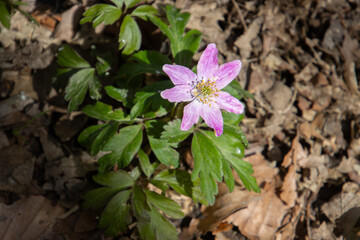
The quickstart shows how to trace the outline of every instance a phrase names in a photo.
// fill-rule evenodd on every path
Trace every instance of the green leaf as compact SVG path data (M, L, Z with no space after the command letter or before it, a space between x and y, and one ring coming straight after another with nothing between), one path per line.
M148 5L142 5L138 7L130 14L133 16L138 17L146 21L148 20L148 17L150 17L154 16L158 14L157 10L153 7Z
M234 80L228 85L224 88L222 90L227 92L236 98L240 100L244 98L246 100L249 98L254 98L254 96L250 93L243 89L238 81Z
M192 30L187 33L180 44L181 45L181 49L180 51L176 53L175 59L175 63L186 66L189 66L191 63L193 55L196 53L200 45L201 37L201 32L200 32L196 30Z
M154 173L155 169L154 165L151 164L148 156L141 148L138 153L138 156L141 168L144 173L147 177L149 177Z
M101 102L97 102L93 105L88 105L81 109L87 116L101 120L105 121L109 121L112 120L122 122L126 122L130 121L130 118L125 116L124 112L122 110L118 109L114 111L110 105Z
M240 114L233 113L225 111L222 112L223 119L225 124L233 125L234 126L238 126L241 121L244 117L244 115Z
M132 206L133 212L138 221L143 221L147 222L151 220L150 219L149 213L150 209L148 205L146 200L146 196L142 188L136 185L134 185L133 189L132 202Z
M131 8L132 7L141 1L143 0L125 0L125 4L127 8Z
M58 53L57 63L62 67L71 68L89 68L92 66L85 60L76 52L69 46L65 44L66 45L63 45L59 48Z
M205 135L200 132L195 132L193 137L191 149L194 160L194 168L192 174L192 178L193 180L197 178L200 173L200 185L201 189L210 205L214 204L215 198L216 193L217 195L218 190L217 186L216 181L221 181L223 174L222 157L218 150L211 140Z
M152 184L158 187L164 191L166 191L167 187L164 188L164 184L168 185L167 184L177 192L183 195L185 195L191 198L195 201L206 205L207 203L199 187L199 181L192 181L190 175L187 171L183 170L175 169L167 169L157 174L151 181Z
M97 57L97 61L98 60L96 64L95 63L96 70L99 75L102 75L106 73L110 70L111 70L111 68L108 62L102 58L101 57Z
M102 125L94 126L92 126L86 129L80 134L78 140L81 145L86 146L92 156L96 155L101 149L102 151L104 147L108 142L114 135L118 128L119 124L120 123L111 121L110 123Z
M80 144L85 147L90 144L90 136L101 129L105 127L108 124L103 124L99 125L94 125L90 126L85 129L79 134L78 139L77 139Z
M134 184L134 180L126 171L122 170L117 170L117 171L106 173L100 173L96 175L93 176L94 181L99 184L106 186L115 188L119 190L122 190L133 185Z
M123 49L122 54L127 55L129 55L140 48L141 42L141 38L142 36L138 25L134 19L129 15L126 15L121 25L118 42L119 40L119 50Z
M171 40L171 50L174 57L181 51L184 50L183 45L183 35L185 28L186 25L189 19L190 15L189 13L180 13L180 11L178 8L177 10L175 6L170 5L166 5L165 9L167 18L171 26L171 30L173 37L173 39L168 38Z
M241 130L237 127L231 125L225 124L224 127L224 132L220 137L215 137L213 133L209 132L205 132L208 137L209 137L216 147L221 153L223 157L223 164L230 164L232 168L234 168L237 173L242 181L244 185L248 190L252 190L256 192L260 192L260 189L256 182L256 179L252 176L253 172L252 165L242 159L244 156L244 138L247 144L246 139ZM232 181L232 172L227 170L225 173L225 181L227 177L230 178L226 182L231 192L233 188L233 183L229 183Z
M161 239L162 240L173 240L178 239L177 236L178 234L176 229L174 225L170 222L161 214L157 211L154 207L150 206L151 211L149 211L150 218L150 222L146 222L142 221L138 222L137 226L139 230L140 234L140 236L144 239L153 240L157 239L157 240Z
M163 34L169 38L171 44L176 41L175 38L176 37L170 29L168 25L159 18L155 16L148 16L148 17L152 23L158 27L162 32Z
M170 109L172 105L170 102L162 98L159 93L163 90L170 88L172 85L171 81L162 81L145 87L136 93L134 103L136 104L132 108L130 112L130 116L132 119L145 113L149 113L145 118L153 118L163 116L167 114Z
M149 121L145 122L145 124L149 141L152 150L159 161L164 164L168 166L173 165L171 166L178 167L179 163L179 154L176 150L172 148L166 140L160 139L160 135L163 130L164 123L162 123L158 121L152 120L154 121Z
M106 85L105 90L107 94L107 95L116 100L120 102L122 102L126 101L127 94L128 90L127 89L123 89L117 88L113 86L107 86Z
M123 191L118 193L111 199L106 207L102 213L99 223L99 228L106 228L105 233L109 236L115 237L119 235L119 232L127 231L129 223L132 223L132 218L130 212L130 206L127 202L130 196L131 190L126 190L128 191Z
M96 4L91 7L84 12L83 15L84 17L81 19L80 24L84 24L84 23L93 21L93 28L97 27L100 23L104 22L105 25L109 25L114 23L115 21L119 19L122 13L122 12L121 8L106 4Z
M101 96L99 92L99 89L101 85L98 79L95 74L95 70L92 68L86 68L80 70L73 75L69 80L69 82L65 90L66 94L65 99L69 101L68 111L71 112L77 109L78 105L80 105L83 101L86 93L89 88L91 98L98 100Z
M139 150L141 145L143 136L141 128L142 128L142 125L130 125L132 126L127 126L121 129L117 135L113 136L103 149L105 151L112 151L112 152L101 157L98 161L100 166L98 171L102 172L108 169L117 163L117 165L121 168L128 166L131 161Z
M185 27L189 19L190 15L189 13L180 13L180 9L177 9L175 6L171 5L166 5L165 10L167 18L171 26L172 31L176 33L179 37L180 36L184 33Z
M0 4L0 21L1 23L5 28L10 29L10 24L11 16L7 8L7 6L5 2L1 1Z
M181 211L181 207L174 201L159 194L155 192L147 190L145 190L145 193L147 197L148 204L152 204L155 207L163 212L169 216L173 218L183 218L185 214Z
M187 131L182 131L180 128L181 124L181 120L179 119L177 119L170 122L168 122L168 124L164 126L164 130L166 130L161 133L161 139L167 140L168 142L173 143L179 143L186 139L192 132L193 131L193 127Z
M125 0L110 0L120 9L121 9L123 5L124 1Z
M145 73L160 74L164 74L161 67L165 64L172 64L168 57L156 51L144 50L145 51L140 51L131 56L128 61L136 61L134 62L125 63L121 68L120 66L118 77L126 78L129 81L136 76Z
M115 188L105 187L101 187L103 188L98 188L90 191L85 194L84 199L83 207L86 209L97 209L102 207L106 205L110 198L116 194L119 190Z

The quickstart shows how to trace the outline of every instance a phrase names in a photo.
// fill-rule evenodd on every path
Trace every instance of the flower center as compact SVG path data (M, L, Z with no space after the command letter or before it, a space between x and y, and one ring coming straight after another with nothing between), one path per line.
M197 82L192 91L192 93L196 99L204 104L209 104L210 107L211 105L211 103L214 102L214 98L218 97L218 94L216 93L221 92L217 89L216 84L216 79L211 79L203 80L205 79L202 80Z

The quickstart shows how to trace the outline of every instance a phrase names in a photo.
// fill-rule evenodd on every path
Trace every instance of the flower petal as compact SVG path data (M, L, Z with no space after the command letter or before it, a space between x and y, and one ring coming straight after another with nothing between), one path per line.
M198 63L197 68L197 74L200 80L204 79L206 80L210 78L213 78L218 68L218 59L217 55L218 53L215 43L210 43L206 48L202 54Z
M190 129L194 124L198 122L199 118L199 112L201 108L202 103L201 105L198 101L194 101L184 107L184 109L182 121L181 126L181 130L186 131Z
M191 82L195 81L197 77L196 74L186 67L178 65L174 65L166 64L162 67L162 69L170 78L174 85L180 85L191 84Z
M221 135L223 132L223 118L221 112L221 110L215 106L214 105L210 106L206 104L203 104L200 111L200 115L204 120L208 126L214 129L215 134L217 137Z
M193 88L189 85L177 85L170 89L167 89L163 91L160 93L161 97L170 101L171 102L182 102L191 101L193 98L191 94L191 89Z
M220 108L232 113L241 114L244 112L244 107L243 103L239 101L239 100L229 94L229 93L222 91L216 94L218 94L218 97L215 99L217 104Z
M216 85L218 89L221 89L226 86L233 80L237 77L241 69L241 61L239 60L234 60L234 61L227 63L224 64L219 67L217 73L216 71L215 77L219 77L218 78L216 81L217 84Z

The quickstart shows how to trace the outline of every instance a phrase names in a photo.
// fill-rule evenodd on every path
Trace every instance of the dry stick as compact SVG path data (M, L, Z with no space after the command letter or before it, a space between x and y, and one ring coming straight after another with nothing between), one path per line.
M242 24L245 30L245 32L246 32L248 28L244 19L244 17L241 11L241 10L235 1L236 0L232 0L232 2L236 9L240 18Z

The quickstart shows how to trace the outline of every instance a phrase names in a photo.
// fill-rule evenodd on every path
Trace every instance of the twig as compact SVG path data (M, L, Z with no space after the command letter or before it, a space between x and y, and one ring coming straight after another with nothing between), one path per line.
M235 6L236 10L237 11L240 18L242 24L245 30L245 32L246 32L248 28L246 24L245 20L240 8L239 7L235 1L236 0L232 0L233 5Z

